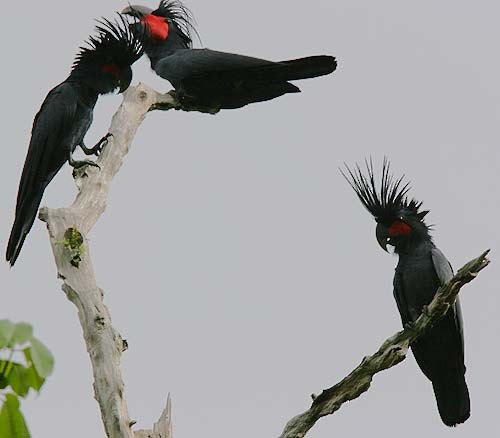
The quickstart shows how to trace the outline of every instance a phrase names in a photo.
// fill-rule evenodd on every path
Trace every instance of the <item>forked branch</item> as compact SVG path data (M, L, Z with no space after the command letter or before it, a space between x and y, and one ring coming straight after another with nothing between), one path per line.
M102 418L107 436L111 438L127 438L140 437L163 438L168 437L165 433L170 427L170 400L164 411L155 430L132 433L131 426L135 423L130 420L124 396L124 386L121 374L120 364L121 354L128 346L111 324L111 316L103 300L103 292L97 284L91 259L87 236L105 209L112 180L119 170L128 151L132 141L147 112L153 109L167 109L178 108L178 104L171 94L162 95L141 83L135 87L131 87L125 92L123 102L113 117L109 131L112 135L96 162L100 168L86 167L73 174L79 191L71 207L55 209L41 208L40 219L46 222L59 276L63 281L62 288L71 302L76 306L93 369L95 397L99 404Z
M95 397L99 404L107 436L111 438L172 438L170 397L159 420L152 430L131 431L134 422L130 420L124 396L124 387L120 367L121 354L128 346L111 324L111 316L103 300L103 292L97 285L92 264L87 236L105 209L111 182L121 166L137 130L148 111L156 109L180 109L173 93L162 95L146 86L140 84L130 88L124 95L124 101L114 116L109 131L113 135L97 161L100 168L86 168L76 173L75 179L79 192L71 207L56 209L41 208L40 218L46 222L59 276L63 282L62 288L71 302L76 306L93 369ZM401 362L405 358L410 344L441 317L454 302L461 287L474 279L489 262L487 251L461 268L450 282L438 290L434 299L411 328L406 329L387 339L374 355L365 357L359 366L340 382L315 397L311 407L305 412L291 419L287 424L280 438L302 438L321 417L334 413L347 401L357 398L369 388L374 375Z

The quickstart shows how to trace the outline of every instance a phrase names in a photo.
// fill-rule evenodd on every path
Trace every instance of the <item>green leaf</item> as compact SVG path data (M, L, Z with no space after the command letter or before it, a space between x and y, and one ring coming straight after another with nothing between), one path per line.
M12 335L15 327L13 323L7 320L0 320L0 349L4 348L8 345Z
M27 342L32 339L33 333L33 329L31 325L26 323L23 322L15 324L13 333L9 342L9 346L14 346L14 344L23 344Z
M0 437L11 438L30 438L30 434L29 432L23 416L19 409L19 402L17 397L12 394L5 394L6 400L0 411Z
M6 378L10 386L15 393L22 397L26 397L29 391L30 387L28 380L28 369L22 365L17 363L13 363L9 372Z
M6 378L2 375L0 375L0 390L6 388L8 386L8 382ZM0 361L0 363L0 368L2 365Z
M35 367L31 355L31 350L30 352L31 347L28 347L23 350L26 361L29 367L28 368L27 378L29 386L38 392L39 392L45 381L44 377L40 376Z
M28 393L31 386L37 391L39 390L39 384L38 379L33 379L31 375L32 371L20 363L5 361L0 361L0 389L4 389L9 386L13 389L12 390L22 397L25 397Z
M0 360L0 389L4 389L7 385L8 387L8 382L6 378L5 373L9 364L10 363L6 360Z
M26 378L27 384L36 391L39 392L45 381L45 378L41 377L38 373L36 369L33 364L27 369Z
M32 364L33 362L31 355L31 346L23 349L23 351L26 361L28 365Z
M30 353L32 361L39 375L44 378L48 377L52 373L53 369L54 361L53 357L49 350L39 341L34 337L31 341Z

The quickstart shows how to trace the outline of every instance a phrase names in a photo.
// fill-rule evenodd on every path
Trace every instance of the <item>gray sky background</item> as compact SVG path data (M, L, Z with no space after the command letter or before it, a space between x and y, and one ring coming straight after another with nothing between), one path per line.
M428 1L277 0L267 1L191 0L186 3L194 13L205 46L278 60L323 53L338 56L339 68L332 76L298 83L304 93L212 116L174 111L151 113L141 127L123 167L113 184L108 209L91 234L91 251L98 279L115 324L131 346L122 359L129 411L140 427L150 427L162 410L168 392L172 393L175 438L212 437L277 437L288 419L309 407L310 395L338 381L401 325L392 294L392 278L397 259L382 252L375 241L375 224L336 169L345 161L351 164L371 155L379 166L384 155L390 156L395 174L405 173L412 182L412 195L424 201L437 244L456 268L491 247L493 264L461 294L465 323L467 376L472 402L471 420L456 429L448 429L440 422L431 387L412 358L375 378L369 393L343 407L336 415L322 420L308 435L315 438L367 435L394 437L454 437L489 436L498 430L500 299L498 291L500 124L499 4L493 1ZM34 438L59 437L85 438L104 436L97 405L92 396L91 370L75 309L61 292L44 224L36 221L14 270L0 263L1 317L33 323L37 336L49 346L56 358L56 369L40 396L22 404ZM22 5L12 2L2 5L3 158L2 163L0 248L4 251L13 218L17 188L34 116L48 91L66 77L78 47L93 29L93 19L123 8L125 1L68 2L49 0ZM76 191L67 165L47 189L42 205L57 207L69 205ZM105 134L121 96L104 96L98 102L94 124L87 136L89 146ZM145 58L134 66L134 83L141 80L161 91L169 91L169 84L153 75Z

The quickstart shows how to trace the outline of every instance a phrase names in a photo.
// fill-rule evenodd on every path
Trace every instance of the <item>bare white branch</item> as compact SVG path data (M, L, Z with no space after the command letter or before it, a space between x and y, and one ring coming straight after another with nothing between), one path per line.
M41 208L40 219L46 222L59 276L63 281L62 288L71 302L76 306L93 369L95 397L99 404L102 418L107 436L111 438L133 438L132 426L124 396L124 387L120 367L121 354L127 347L120 335L112 326L110 313L103 300L103 291L98 287L92 263L87 235L106 208L109 190L113 178L118 172L129 149L136 132L149 110L177 108L178 104L171 94L162 95L144 85L140 84L128 89L124 96L123 102L113 117L109 131L113 135L96 162L100 168L88 167L75 172L75 180L79 191L71 207L55 209ZM165 430L171 432L170 423L170 398L163 414L150 435L139 434L134 436L167 437Z
M169 394L166 406L161 415L159 419L154 425L152 430L139 430L135 432L135 438L173 438L173 433L171 413L171 399Z
M107 436L111 438L172 438L171 401L169 397L165 408L152 430L141 430L133 432L131 428L135 422L131 422L124 396L124 387L120 367L121 354L127 347L126 343L112 326L110 313L103 300L103 292L97 285L91 259L87 235L106 208L111 181L119 170L136 132L148 111L155 109L167 110L180 107L173 94L162 95L143 84L130 88L124 95L124 100L114 116L109 131L113 135L97 161L100 168L88 167L75 173L75 179L79 192L71 207L55 209L41 208L40 218L46 222L59 276L63 282L62 288L71 302L76 306L93 369L95 397L99 404ZM339 383L325 390L318 396L314 396L312 406L305 412L291 419L287 424L280 438L303 438L309 429L322 417L336 412L345 402L358 397L369 388L374 375L404 360L410 344L446 312L453 303L461 287L474 279L489 262L486 252L463 267L448 284L438 290L434 299L411 328L406 329L387 339L375 354L364 358L360 365Z

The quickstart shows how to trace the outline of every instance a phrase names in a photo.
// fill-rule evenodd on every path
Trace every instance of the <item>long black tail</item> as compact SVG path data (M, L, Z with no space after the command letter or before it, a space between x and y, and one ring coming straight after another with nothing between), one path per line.
M336 60L333 56L320 55L285 61L238 69L228 71L232 78L239 77L243 79L258 81L288 81L312 78L329 74L336 70L337 64Z
M448 426L455 426L464 422L470 417L470 401L468 389L465 380L465 376L458 370L454 373L452 372L432 382L440 416L444 424Z
M46 186L40 186L37 188L32 188L27 197L20 202L18 201L14 223L11 232L6 252L6 259L12 267L17 260L25 239L33 224L37 214L39 205L40 205L44 190Z
M283 61L279 64L287 66L281 70L284 80L297 80L317 77L329 74L336 70L337 64L335 57L323 55L318 56L314 56L302 58L294 60Z
M470 415L470 403L469 394L465 379L464 349L459 306L456 302L455 308L451 310L425 334L412 344L412 351L419 366L428 379L432 382L440 416L444 424L448 426L455 426L466 421Z

